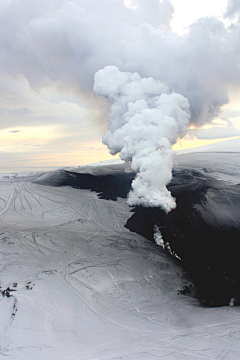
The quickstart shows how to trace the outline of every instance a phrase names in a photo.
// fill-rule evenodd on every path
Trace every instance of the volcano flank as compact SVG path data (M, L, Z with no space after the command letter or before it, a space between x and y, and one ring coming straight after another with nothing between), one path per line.
M168 185L173 197L177 199L177 207L168 214L161 209L139 206L131 208L132 215L127 221L125 225L127 229L143 236L153 242L156 226L162 236L164 247L177 256L179 262L189 274L192 279L197 286L194 296L202 300L206 306L217 306L228 305L231 301L235 306L240 304L240 267L239 263L240 243L240 185L238 181L238 170L234 164L239 163L239 153L223 153L213 152L209 158L203 153L179 155L176 158L172 179ZM47 178L38 181L39 184L58 186L70 186L81 189L89 189L97 192L99 197L106 200L115 200L119 197L126 198L131 187L131 183L136 174L130 170L127 164L100 167L81 169L81 173L72 171L63 170L52 175L51 179ZM224 161L228 161L228 166L224 166ZM215 166L211 165L215 158ZM203 169L201 161L205 164Z

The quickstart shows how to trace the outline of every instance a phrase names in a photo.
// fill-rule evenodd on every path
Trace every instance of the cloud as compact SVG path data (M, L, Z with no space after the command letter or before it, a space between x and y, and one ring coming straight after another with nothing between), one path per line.
M193 135L197 137L199 139L210 139L227 138L236 136L240 136L240 129L235 128L234 126L224 127L217 126L207 129L203 129L194 131L192 134Z
M26 78L22 76L12 76L5 74L1 76L1 129L23 126L41 126L49 124L68 127L68 132L71 132L73 128L76 128L98 124L99 122L104 123L102 118L106 113L104 107L103 101L92 96L85 100L84 96L80 97L73 88L63 89L57 84L41 88L37 91L31 87Z
M71 1L9 0L2 8L2 25L5 29L3 36L3 62L5 71L13 75L23 74L34 88L41 88L52 82L62 82L62 86L76 88L81 92L90 92L92 88L94 73L107 65L115 65L122 71L138 72L142 77L150 77L167 83L171 91L178 92L187 98L190 104L192 117L190 121L200 124L210 121L219 114L220 107L228 102L228 83L239 88L240 80L239 58L240 50L239 34L240 30L237 23L227 30L223 23L215 18L202 18L189 27L189 32L182 37L169 31L171 18L174 10L169 1L148 0L140 1L135 9L124 7L124 1L116 0L90 0L86 1L76 0Z
M229 17L231 18L238 15L239 18L240 12L240 0L229 0L228 3L227 9L226 12L225 17Z
M220 116L220 120L221 119L228 121L229 121L229 118L235 118L240 117L240 110L228 108L225 108L222 112Z

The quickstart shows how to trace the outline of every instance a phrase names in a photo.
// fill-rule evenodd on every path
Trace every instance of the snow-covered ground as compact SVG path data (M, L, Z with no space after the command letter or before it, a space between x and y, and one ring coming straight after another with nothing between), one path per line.
M58 360L121 359L125 360L156 359L183 360L208 359L227 359L232 360L240 358L240 307L205 308L190 296L177 293L190 281L174 258L169 256L162 248L150 242L141 236L127 230L124 225L131 214L131 210L120 197L117 201L99 199L95 192L67 187L57 187L43 186L32 182L45 174L32 172L26 174L2 175L0 179L1 245L1 358L7 358L11 360Z
M178 153L174 160L174 166L176 169L179 168L194 169L198 171L203 171L216 178L222 180L231 182L235 184L240 183L240 138L230 140L195 148L176 152Z
M196 152L200 153L205 152L239 152L240 150L240 137L232 139L223 141L222 141L215 143L198 147L181 150L178 150L177 153L178 154L197 153Z

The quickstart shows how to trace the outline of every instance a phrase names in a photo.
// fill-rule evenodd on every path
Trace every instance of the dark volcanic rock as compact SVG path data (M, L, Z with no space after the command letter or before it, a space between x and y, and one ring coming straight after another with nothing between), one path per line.
M169 243L172 251L176 253L182 260L182 264L191 275L198 286L200 296L208 306L228 305L231 299L235 299L237 305L240 292L240 264L239 260L240 244L240 185L234 185L208 177L195 171L184 170L173 172L173 179L168 187L172 194L177 200L177 208L168 214L159 209L148 209L140 207L134 208L133 215L126 224L127 228L144 236L153 241L153 226L158 225L165 243Z
M63 170L61 171L55 172L52 176L42 180L36 182L41 185L58 186L71 186L75 188L83 189L87 189L98 192L101 199L111 200L115 200L120 197L125 199L131 187L131 183L134 178L135 174L131 172L125 172L109 174L95 175L83 173L79 173Z

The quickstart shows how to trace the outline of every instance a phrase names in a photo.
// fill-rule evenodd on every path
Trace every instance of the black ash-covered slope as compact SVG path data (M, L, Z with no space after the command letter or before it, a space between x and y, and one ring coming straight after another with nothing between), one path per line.
M232 298L234 303L239 305L240 285L240 262L239 258L240 250L240 185L235 185L211 178L195 171L173 171L173 181L167 186L177 200L177 208L168 214L159 209L149 209L138 207L133 209L134 214L125 225L131 230L141 234L149 239L153 239L154 225L159 227L165 244L169 243L172 251L182 259L181 263L190 274L198 286L200 296L208 306L215 306L228 305Z
M125 164L121 164L119 165L114 165L94 167L86 167L77 171L59 170L51 174L51 176L44 177L36 182L39 184L58 187L63 186L70 186L75 188L84 189L88 189L94 191L98 193L99 198L107 200L117 200L117 197L126 198L131 186L132 181L135 177L135 173L129 171L129 166ZM87 172L81 172L85 170Z
M159 208L145 208L140 206L132 209L133 214L126 224L127 228L153 241L154 226L157 225L163 237L165 244L169 243L171 248L181 259L180 264L188 271L198 288L198 296L209 306L218 306L232 304L239 305L240 289L240 263L239 259L240 249L240 185L214 178L205 161L205 167L202 172L187 166L183 168L176 166L172 180L168 187L172 194L177 200L177 208L167 214ZM115 200L119 197L126 197L135 174L129 171L126 164L96 168L91 170L91 174L71 171L61 171L55 172L50 176L37 182L43 185L60 186L70 186L83 189L90 189L97 192L102 199ZM189 155L186 155L183 159L189 159ZM195 160L199 157L195 154ZM194 156L190 156L194 161Z

